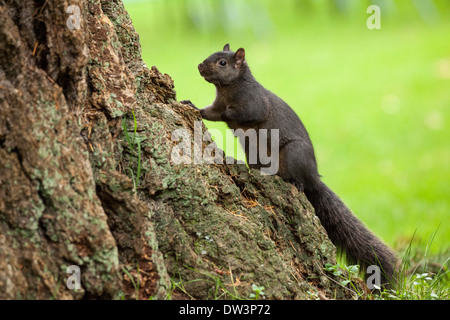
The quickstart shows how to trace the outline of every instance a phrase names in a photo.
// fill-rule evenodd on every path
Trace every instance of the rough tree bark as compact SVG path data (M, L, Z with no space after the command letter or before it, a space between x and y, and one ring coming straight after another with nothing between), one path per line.
M141 57L139 39L120 0L0 0L0 298L49 299L137 298L192 298L201 299L249 297L252 292L252 284L265 287L265 299L303 299L315 294L322 298L347 298L349 292L323 271L323 263L335 263L335 250L305 196L276 176L260 176L258 172L250 172L242 165L175 164L170 160L172 149L177 143L170 138L174 130L182 128L192 131L196 120L201 120L198 111L177 102L172 79L154 67L148 69ZM66 285L70 264L81 268L81 290L71 290ZM80 7L79 18L74 9L68 6Z

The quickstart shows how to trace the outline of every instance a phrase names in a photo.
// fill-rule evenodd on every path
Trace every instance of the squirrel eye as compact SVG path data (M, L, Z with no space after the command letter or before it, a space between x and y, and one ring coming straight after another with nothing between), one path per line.
M220 66L226 66L227 62L226 60L221 60L219 63Z

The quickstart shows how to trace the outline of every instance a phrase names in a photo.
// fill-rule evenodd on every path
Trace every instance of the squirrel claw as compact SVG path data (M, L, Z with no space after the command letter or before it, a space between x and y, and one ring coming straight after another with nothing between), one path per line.
M183 100L179 102L182 104L187 105L192 107L198 110L200 110L189 100Z

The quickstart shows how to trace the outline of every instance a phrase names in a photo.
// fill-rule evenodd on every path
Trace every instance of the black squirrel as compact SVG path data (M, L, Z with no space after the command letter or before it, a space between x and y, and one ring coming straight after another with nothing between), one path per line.
M288 182L292 183L299 191L303 191L314 208L331 241L340 249L344 251L350 263L359 263L364 270L371 265L376 265L380 267L382 284L394 283L394 277L396 261L396 254L357 219L334 192L333 192L320 180L314 150L307 131L298 116L284 101L261 85L253 76L245 59L245 51L242 47L235 52L230 51L229 43L222 50L211 55L198 66L198 70L205 80L216 85L216 97L213 104L200 110L202 118L212 121L225 121L231 129L255 129L257 133L259 129L279 129L279 164L278 175ZM258 169L263 168L260 162L248 166ZM244 149L248 159L249 154L248 143ZM189 101L183 102L194 106Z

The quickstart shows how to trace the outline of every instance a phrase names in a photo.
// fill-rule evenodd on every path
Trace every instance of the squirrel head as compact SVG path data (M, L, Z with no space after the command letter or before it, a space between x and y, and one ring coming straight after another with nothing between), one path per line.
M248 68L245 59L245 51L242 47L235 52L230 51L230 47L227 43L222 50L211 55L201 63L198 66L199 71L206 81L214 84L223 85L231 83L235 80Z

